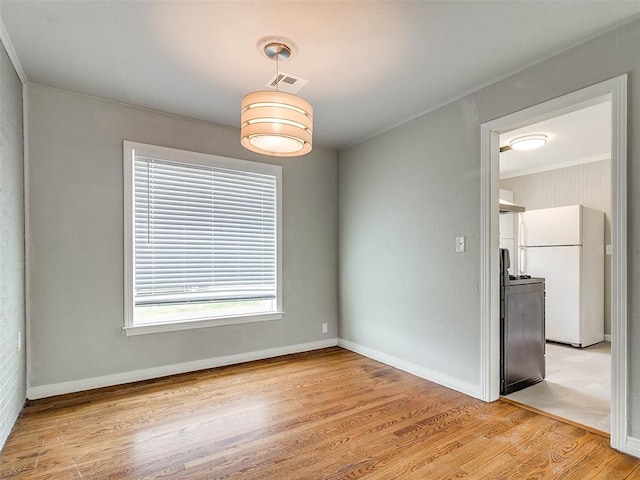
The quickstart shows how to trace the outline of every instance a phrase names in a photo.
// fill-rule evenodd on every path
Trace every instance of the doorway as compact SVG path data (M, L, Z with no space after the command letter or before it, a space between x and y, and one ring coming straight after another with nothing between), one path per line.
M546 331L539 331L543 341L536 340L532 345L540 358L534 364L545 362L546 377L540 382L505 395L505 399L605 434L610 432L611 383L610 336L611 182L611 98L607 95L589 102L577 110L558 115L546 120L500 134L499 176L500 202L509 201L520 209L527 209L523 214L502 208L499 220L500 247L510 250L511 265L510 274L513 279L532 276L544 282L545 297ZM532 144L522 145L522 141L536 141ZM518 361L517 350L511 360Z
M483 397L487 402L499 398L500 364L500 327L499 266L498 249L499 241L498 214L499 192L499 140L500 134L584 108L601 100L603 96L609 96L611 103L611 162L610 166L612 199L611 220L611 387L611 446L625 452L627 441L627 325L626 260L627 256L626 229L626 75L615 78L486 123L481 126L482 159L481 206L481 305L482 311L481 340L481 380Z

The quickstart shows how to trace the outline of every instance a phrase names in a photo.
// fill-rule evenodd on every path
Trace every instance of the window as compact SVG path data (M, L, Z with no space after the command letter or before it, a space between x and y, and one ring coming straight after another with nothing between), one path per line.
M125 331L129 335L281 318L280 211L281 167L277 166L124 141L125 200Z

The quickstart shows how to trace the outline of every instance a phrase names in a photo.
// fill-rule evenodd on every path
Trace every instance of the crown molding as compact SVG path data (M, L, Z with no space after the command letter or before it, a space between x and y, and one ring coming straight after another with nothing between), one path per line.
M20 80L23 85L27 83L26 76L18 57L12 42L6 29L1 17L0 18L0 41L3 45L14 68Z

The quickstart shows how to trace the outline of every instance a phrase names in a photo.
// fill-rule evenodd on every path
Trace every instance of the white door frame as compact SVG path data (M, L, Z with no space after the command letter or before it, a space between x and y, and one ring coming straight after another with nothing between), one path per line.
M627 371L627 151L627 76L626 74L505 116L481 125L481 236L480 240L481 262L480 290L481 294L481 385L483 401L493 401L499 398L500 325L499 320L499 245L498 218L499 134L575 110L602 96L610 95L612 109L612 137L611 164L612 220L611 301L611 339L612 347L611 378L611 447L638 456L640 452L632 439L628 438Z

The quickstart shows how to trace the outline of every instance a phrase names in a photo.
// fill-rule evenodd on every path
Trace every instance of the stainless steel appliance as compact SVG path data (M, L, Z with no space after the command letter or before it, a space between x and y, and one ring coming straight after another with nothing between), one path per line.
M501 343L501 372L500 393L505 395L542 381L545 376L545 278L532 278L528 275L509 276L508 269L510 265L509 250L500 248L500 309Z

